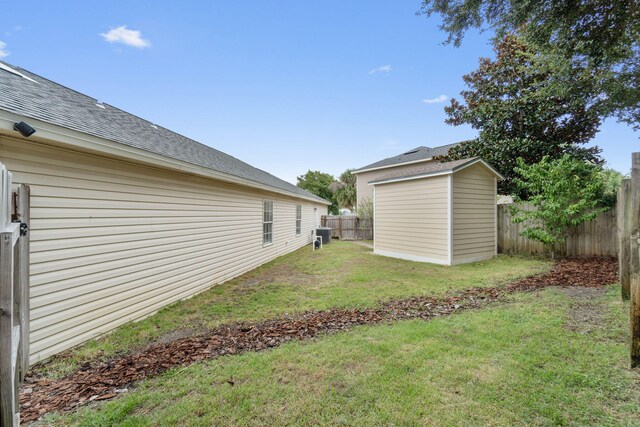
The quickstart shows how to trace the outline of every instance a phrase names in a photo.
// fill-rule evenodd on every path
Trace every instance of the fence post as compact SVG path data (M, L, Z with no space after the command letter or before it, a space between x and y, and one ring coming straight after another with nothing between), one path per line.
M27 234L21 237L17 243L16 274L16 299L19 309L19 316L18 323L20 326L20 345L18 353L18 362L20 381L23 381L28 370L29 366L29 357L30 353L29 349L30 317L30 245L29 241L30 235L28 231ZM30 187L24 184L18 188L16 206L16 219L30 226Z
M17 392L19 379L17 369L17 348L19 337L19 327L14 326L14 287L13 264L15 227L7 227L0 235L0 423L0 427L17 426L19 421Z
M630 241L630 260L629 264L630 274L630 288L631 306L630 310L631 342L630 354L631 358L631 367L634 368L640 367L640 261L639 244L638 240L640 237L639 222L640 198L640 153L633 153L632 157L631 192L631 214L629 219L632 225L631 229L632 231Z
M621 286L621 295L623 300L629 299L630 295L630 272L629 265L630 259L629 254L630 246L631 224L630 220L631 214L631 179L624 179L621 186L618 191L617 204L616 208L617 216L618 246L619 276Z

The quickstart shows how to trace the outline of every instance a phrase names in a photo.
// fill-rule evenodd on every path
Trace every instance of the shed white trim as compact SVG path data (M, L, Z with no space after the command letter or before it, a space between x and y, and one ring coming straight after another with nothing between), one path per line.
M393 168L400 166L425 162L434 160L432 156L428 158L405 162L382 166L370 168L363 169L352 171L352 174L357 174L372 171Z
M397 252L382 250L375 250L374 253L380 255L386 256L413 261L421 262L425 262L437 264L442 265L448 265L447 262L439 259L432 258L419 256L405 253Z
M373 205L372 209L373 233L373 247L374 253L376 250L376 201L375 203L376 197L376 190L374 185L373 192Z
M415 180L420 179L439 176L448 175L452 174L452 170L447 170L445 171L440 171L412 176L396 178L386 180L378 181L372 181L367 184L375 186L377 185L381 185L398 182Z
M379 185L397 182L413 180L437 176L448 175L458 172L466 168L474 165L480 163L487 167L498 179L504 179L504 176L484 160L480 158L477 158L454 168L439 171L435 171L416 175L388 179L369 182L369 185Z

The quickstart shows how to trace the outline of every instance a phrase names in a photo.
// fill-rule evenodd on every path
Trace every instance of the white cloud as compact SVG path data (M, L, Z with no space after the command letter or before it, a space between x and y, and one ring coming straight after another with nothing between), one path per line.
M429 99L423 99L423 102L426 104L430 104L441 103L447 101L448 97L445 95L443 94L435 98Z
M392 68L392 66L390 65L384 65L379 67L371 69L368 74L371 75L375 74L376 73L387 73L391 72Z
M10 51L6 50L6 43L2 41L0 41L0 58L3 58L9 55Z
M104 40L110 43L121 43L130 46L142 49L150 46L150 42L147 40L142 38L140 31L128 29L125 25L115 28L105 33L100 33Z

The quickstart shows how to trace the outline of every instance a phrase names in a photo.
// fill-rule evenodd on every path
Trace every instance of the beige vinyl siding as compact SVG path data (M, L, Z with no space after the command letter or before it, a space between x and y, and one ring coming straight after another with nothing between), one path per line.
M170 303L193 295L311 242L311 231L316 225L316 214L326 214L326 205L195 176L43 145L27 141L1 137L0 142L0 160L13 174L14 184L24 183L31 186L31 363L36 362L108 331L126 322L144 317ZM274 202L273 244L263 247L262 211L265 198ZM302 205L302 234L295 234L296 205Z
M425 161L423 162L418 162L404 165L400 165L392 167L365 172L356 174L357 183L356 184L357 198L358 204L365 199L373 199L373 186L368 184L368 182L375 180L381 177L397 171L410 170L431 161Z
M439 176L430 178L376 185L375 190L375 210L374 214L375 230L375 251L381 254L444 263L448 262L448 176Z
M484 166L478 163L453 173L453 264L466 261L492 258L496 253L496 199L495 176Z

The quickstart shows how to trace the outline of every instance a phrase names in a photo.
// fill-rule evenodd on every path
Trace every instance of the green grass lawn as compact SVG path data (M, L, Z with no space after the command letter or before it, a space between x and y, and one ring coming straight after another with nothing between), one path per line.
M612 286L605 291L589 290L578 292L554 289L528 294L515 294L504 304L429 321L411 320L382 325L357 327L351 331L322 337L306 342L293 342L269 351L224 357L172 371L146 381L113 401L81 409L73 414L49 416L46 421L55 425L133 426L160 425L444 425L616 425L640 425L640 405L639 376L628 369L628 349L626 343L628 324L628 306L619 301L619 286Z
M547 270L552 264L541 259L521 257L502 256L488 261L451 267L402 260L373 255L370 249L348 242L335 241L322 250L313 252L306 247L275 260L238 278L213 288L190 299L172 305L144 320L126 325L101 339L93 340L78 348L53 358L50 362L35 367L36 371L44 375L59 376L96 357L107 358L117 353L126 352L160 339L168 340L187 335L201 333L222 323L240 321L268 319L283 314L315 309L320 310L335 307L370 307L382 300L420 295L440 295L448 291L478 286L493 286Z

